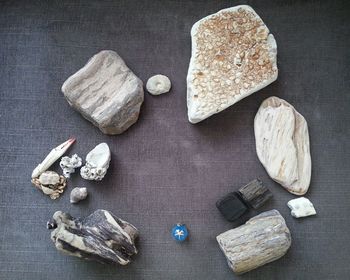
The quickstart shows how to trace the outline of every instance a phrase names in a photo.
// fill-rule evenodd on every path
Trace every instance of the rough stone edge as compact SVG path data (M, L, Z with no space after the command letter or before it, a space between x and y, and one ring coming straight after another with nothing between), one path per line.
M190 123L194 124L204 120L205 119L224 110L246 97L256 92L270 84L274 82L278 78L277 55L277 44L274 38L273 34L271 34L269 29L259 15L255 11L251 6L247 5L239 5L233 7L222 9L215 13L209 15L201 19L194 24L191 29L191 57L189 65L188 72L186 80L187 84L187 99L188 119ZM268 37L267 42L270 48L269 51L273 51L274 56L270 58L273 63L273 67L276 67L276 75L271 80L264 83L261 83L259 87L253 91L248 91L244 94L241 94L231 102L224 107L219 112L206 114L203 119L191 118L189 112L193 110L196 106L189 107L189 98L193 90L188 86L192 76L193 71L195 68L194 62L195 60L196 41L193 37L197 32L199 26L202 22L211 18L223 12L235 12L240 8L246 9L251 12L259 19L263 22L269 33Z
M136 123L139 117L142 104L144 101L144 97L143 82L127 65L124 60L116 51L110 50L102 50L90 57L86 64L67 78L63 84L61 88L61 92L62 92L69 105L81 114L84 118L95 126L103 133L109 135L116 135L121 134L129 128ZM142 92L142 99L138 108L138 112L134 122L130 123L124 123L121 129L110 132L111 126L107 125L100 127L98 123L93 119L89 116L87 116L82 112L77 109L72 103L68 96L67 96L65 92L69 92L67 88L68 84L74 82L74 80L80 76L83 71L95 62L96 56L100 55L105 52L110 52L120 58L124 65L126 67L133 73L138 81L138 86L135 91L140 88Z

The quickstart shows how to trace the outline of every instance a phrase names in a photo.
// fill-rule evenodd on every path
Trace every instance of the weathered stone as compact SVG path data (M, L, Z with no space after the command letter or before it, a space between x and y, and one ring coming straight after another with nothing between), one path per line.
M69 104L78 111L88 120L98 127L104 134L119 134L123 132L138 120L141 105L144 99L143 84L141 80L128 68L122 58L116 52L108 50L104 50L93 56L84 67L67 79L62 86L62 90Z
M303 116L294 109L294 107L284 100L276 97L270 97L262 103L256 115L254 122L254 127L256 143L256 150L259 159L272 179L279 183L290 192L297 195L302 195L306 193L309 187L311 178L311 158L309 144L309 136L307 123Z
M117 263L124 265L128 264L131 260L132 255L137 254L137 250L134 243L138 235L138 230L131 224L118 218L111 213L105 210L98 210L85 218L72 218L69 214L58 211L53 215L53 219L47 223L48 229L54 229L51 233L51 239L58 250L69 255L108 264Z
M277 46L274 37L261 19L251 7L246 5L241 5L219 11L200 20L194 24L191 30L192 44L192 53L187 78L187 96L188 118L191 123L197 123L225 109L251 94L270 84L277 79L278 71L276 62Z
M73 189L70 194L70 202L73 203L77 203L82 200L86 199L87 195L88 195L87 188L85 187L77 187Z
M272 210L263 213L252 218L243 225L225 232L216 237L221 249L226 256L228 264L233 271L238 274L244 273L263 265L278 259L286 253L291 244L291 237L290 232L285 223L284 219L277 210Z
M316 211L313 205L310 200L304 197L300 197L300 198L290 200L287 204L288 206L291 210L291 215L296 218L305 217L313 215L316 215Z

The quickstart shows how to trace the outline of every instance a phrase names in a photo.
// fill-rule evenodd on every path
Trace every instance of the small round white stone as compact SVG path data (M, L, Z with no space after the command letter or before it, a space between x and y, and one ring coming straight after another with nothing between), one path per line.
M149 93L153 95L158 95L169 92L171 87L171 82L167 76L158 74L160 75L157 75L153 76L147 80L146 88Z

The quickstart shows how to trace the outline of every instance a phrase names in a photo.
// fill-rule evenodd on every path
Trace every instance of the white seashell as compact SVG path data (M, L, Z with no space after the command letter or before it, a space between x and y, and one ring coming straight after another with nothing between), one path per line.
M94 149L90 151L86 157L86 165L81 168L80 173L82 177L83 178L89 180L94 180L98 181L102 180L106 173L109 166L110 161L111 157L110 149L106 143L102 143L98 145L97 145Z
M40 184L45 185L54 185L58 184L60 180L60 175L53 171L46 171L40 175L39 180Z
M53 149L51 151L41 163L33 170L32 174L32 178L36 178L42 173L46 171L54 162L60 158L75 141L75 138L70 138L65 142Z
M287 204L288 206L291 210L291 215L296 218L305 217L313 215L316 215L316 211L313 205L310 200L304 197L300 197L300 198L290 200Z
M305 119L301 114L297 112L293 106L284 100L276 97L270 97L262 103L255 117L254 124L254 128L257 154L260 161L263 165L271 178L283 186L288 191L297 195L304 195L307 191L309 187L311 178L311 159L309 143L309 136L307 123Z
M62 158L60 162L60 167L61 167L63 171L63 175L67 178L70 178L70 174L74 173L76 168L78 168L82 166L82 159L76 154L74 154L71 158L67 156L63 157Z
M148 79L146 86L147 91L151 94L154 95L158 95L169 92L171 87L171 82L169 78L167 76L158 74L160 75L158 75L152 76L152 77Z
M80 201L85 199L86 198L88 194L87 189L86 187L80 187L82 188L77 187L73 189L70 194L70 202L72 203L76 203Z

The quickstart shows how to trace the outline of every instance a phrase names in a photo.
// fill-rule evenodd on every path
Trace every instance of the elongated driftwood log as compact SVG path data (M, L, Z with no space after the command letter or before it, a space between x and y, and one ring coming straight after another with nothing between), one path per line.
M53 220L48 222L48 229L54 229L51 234L51 238L58 250L70 255L109 264L114 263L118 263L122 265L126 265L131 261L130 257L138 252L133 241L138 235L138 230L131 224L118 218L106 210L98 210L87 217L83 219L71 217L69 214L58 211L53 215Z
M235 273L241 274L278 259L286 253L291 244L291 236L284 219L277 210L272 210L263 213L252 218L243 225L234 229L225 232L216 237L221 249L227 258L228 264Z

